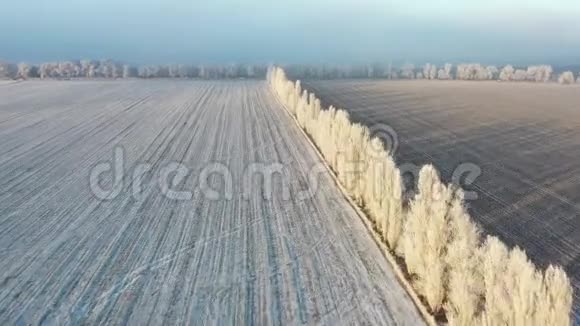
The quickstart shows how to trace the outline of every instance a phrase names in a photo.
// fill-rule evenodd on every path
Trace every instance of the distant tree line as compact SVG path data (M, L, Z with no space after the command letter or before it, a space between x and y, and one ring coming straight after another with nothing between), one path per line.
M268 65L246 65L240 64L203 66L205 65L187 65L183 64L161 65L134 66L110 60L74 60L70 61L49 62L38 64L0 62L0 79L30 79L34 78L47 79L98 78L116 79L125 78L189 78L212 79L253 78L265 78Z
M580 83L580 74L576 75L571 71L565 71L557 73L550 65L537 65L526 67L516 67L509 65L500 68L492 65L484 65L477 63L464 63L456 65L449 63L439 66L429 63L422 66L407 63L398 67L383 64L338 66L316 65L286 65L285 69L289 77L293 79L334 79L357 78L392 79L463 80L492 80L522 82L557 82L563 84L569 84ZM28 79L35 78L48 79L97 78L117 79L124 78L188 78L211 79L253 78L265 78L267 70L267 65L246 65L242 64L220 65L195 65L179 64L134 66L110 60L73 60L37 64L0 62L0 79Z
M289 77L293 79L330 79L353 78L398 79L457 80L485 80L543 82L557 82L564 84L580 83L580 74L576 80L573 72L567 71L558 73L549 65L535 65L527 67L516 68L510 64L500 68L492 65L487 66L477 63L464 63L455 66L449 62L439 67L429 62L420 68L410 63L397 67L382 64L350 66L324 66L302 65L288 65L284 67Z

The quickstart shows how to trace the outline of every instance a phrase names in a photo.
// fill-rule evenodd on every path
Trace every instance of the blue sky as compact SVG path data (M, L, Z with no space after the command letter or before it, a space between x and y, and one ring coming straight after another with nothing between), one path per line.
M469 0L353 0L291 1L253 0L241 1L127 0L4 0L0 22L0 58L16 61L38 62L48 60L87 58L111 58L134 63L222 63L245 62L324 63L356 63L394 60L415 62L476 61L501 64L510 62L525 64L546 62L556 64L580 63L580 1L574 0Z

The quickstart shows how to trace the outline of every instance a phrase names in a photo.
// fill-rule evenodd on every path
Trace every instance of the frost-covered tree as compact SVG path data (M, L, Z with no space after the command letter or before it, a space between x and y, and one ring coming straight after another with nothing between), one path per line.
M148 78L148 71L147 67L143 66L139 66L141 67L138 67L138 77L143 78Z
M40 65L38 70L39 76L42 79L44 79L48 77L46 66L46 63L44 63Z
M515 81L525 81L527 78L527 71L522 69L516 69L513 75L512 80Z
M203 65L199 67L199 72L198 74L199 78L205 79L209 78L209 75L207 70L205 66Z
M422 75L423 75L425 79L429 79L429 75L431 70L431 65L430 63L426 63L423 68Z
M574 82L574 75L571 71L568 71L561 73L558 79L558 83L567 85L569 84L573 84Z
M553 69L552 67L548 65L544 65L543 67L542 74L536 76L536 81L543 82L549 82L552 78L553 73Z
M111 78L117 79L118 78L122 78L123 74L123 67L117 63L112 63L111 66Z
M510 81L513 79L514 75L514 71L515 71L512 65L508 65L503 68L502 69L499 75L499 80L504 81Z
M450 63L446 63L444 66L445 75L447 78L448 79L452 79L452 73L453 65Z
M553 71L552 67L548 65L541 65L539 66L529 66L527 70L527 80L531 81L540 82L548 82L551 78Z
M83 77L91 77L89 76L89 72L91 65L92 65L91 60L84 59L80 61L80 65L81 69L80 69L82 78Z
M255 71L255 67L252 65L248 65L246 68L246 74L248 78L255 78L256 74Z
M17 66L13 64L8 62L4 62L0 61L0 79L10 79L15 78L16 75L18 71L18 67Z
M456 78L460 80L487 80L492 79L488 71L485 67L478 63L472 63L470 64L459 64L457 67Z
M90 78L94 78L95 77L97 73L96 70L96 66L94 64L90 64L90 67L89 65L86 77Z
M367 78L371 79L375 77L375 70L373 66L369 65L366 68L366 72Z
M157 67L153 66L141 66L143 67L139 67L139 77L144 78L152 78L156 77L156 76L158 69Z
M440 68L437 74L437 79L444 80L448 80L452 79L452 64L448 63L447 62L441 70Z
M456 70L456 76L455 76L457 80L468 80L472 78L472 74L470 70L469 71L469 66L466 64L458 64Z
M408 270L416 278L415 285L418 290L425 298L432 311L437 312L442 307L445 297L446 270L445 261L445 253L450 236L448 211L453 195L452 189L444 185L440 180L439 174L433 166L427 165L421 169L418 181L418 192L411 203L404 229L402 241L402 250Z
M151 66L143 66L139 67L138 72L139 77L144 78L151 78L162 77L160 73L162 67L154 65L149 65Z
M59 64L57 63L44 63L40 65L39 70L40 78L44 79L47 78L57 78L61 77L61 74L59 68Z
M98 77L105 78L110 78L112 73L111 66L110 66L106 63L100 63L97 70Z
M538 313L541 317L540 324L547 325L570 325L571 321L570 316L568 312L572 310L573 295L570 281L565 272L561 267L557 267L550 265L544 273L543 288L539 296Z
M430 70L429 73L429 79L432 80L436 79L437 77L437 67L434 65L432 65Z
M437 78L437 66L429 63L428 63L424 66L423 71L423 75L425 79L433 80Z
M192 77L192 67L183 64L179 64L177 70L178 68L178 70L177 74L179 78L185 78Z
M565 273L559 268L550 267L544 272L537 270L528 258L524 251L516 247L510 251L500 240L489 235L482 249L482 273L484 281L484 308L481 319L481 325L570 325L571 319L572 289Z
M52 78L73 78L82 77L82 69L80 61L61 61L59 62L55 62L50 64L46 66L47 71L47 75Z
M126 79L129 78L134 77L134 75L132 67L126 64L123 66L122 78Z
M130 66L125 64L124 66L123 64L122 78L125 79L132 77L130 75Z
M19 78L23 79L27 79L31 77L31 66L25 63L19 63L17 67L18 70L17 73L16 77Z
M178 78L179 76L179 66L175 64L174 64L167 66L168 70L168 74L169 78Z
M486 68L488 79L493 80L497 80L499 77L499 71L497 67L492 65L488 66Z
M413 64L407 63L408 64L404 64L401 68L400 76L404 79L413 79L415 75L414 73L415 67Z
M484 279L485 295L485 306L483 320L485 325L499 325L504 324L504 319L511 314L510 302L508 300L507 291L504 287L502 278L506 275L507 264L509 257L509 253L508 249L498 238L494 237L488 236L484 245L482 255L482 274Z
M490 80L492 76L490 75L488 70L483 66L479 64L478 63L475 67L475 80Z
M450 325L476 325L478 322L484 289L483 277L480 267L482 262L480 248L480 232L477 226L471 220L463 203L463 191L457 191L453 200L448 214L450 218L449 227L450 233L449 242L446 252L445 259L447 271L447 302L445 307Z

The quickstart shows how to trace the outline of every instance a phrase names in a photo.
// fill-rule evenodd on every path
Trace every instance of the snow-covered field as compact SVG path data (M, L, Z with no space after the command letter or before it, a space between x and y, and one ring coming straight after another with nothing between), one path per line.
M7 80L0 80L0 87L12 84L18 83L21 81Z
M415 325L423 323L415 307L394 277L393 272L359 218L344 199L303 136L275 99L265 82L129 81L81 81L75 82L39 81L0 86L0 323L5 324L76 324L80 323L183 324L384 324Z

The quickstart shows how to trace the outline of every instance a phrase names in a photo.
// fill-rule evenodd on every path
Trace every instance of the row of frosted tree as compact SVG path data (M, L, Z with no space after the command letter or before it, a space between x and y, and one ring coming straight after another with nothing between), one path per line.
M281 68L272 68L268 73L267 79L282 103L316 145L348 194L365 211L376 232L392 254L400 257L414 290L422 299L432 316L444 314L450 325L570 325L573 293L569 279L561 267L551 265L544 270L536 267L528 258L525 252L517 247L511 249L495 236L483 237L479 227L471 218L465 206L462 190L453 185L444 184L434 166L426 165L420 170L414 194L406 191L401 173L391 153L378 138L371 138L369 129L363 125L351 122L348 112L333 107L323 108L314 94L302 89L300 81L292 82ZM436 75L431 66L426 72L430 77ZM544 78L543 72L537 72L537 78ZM472 75L469 67L464 73ZM443 76L450 71L443 68Z
M577 77L571 70L558 73L549 65L537 65L524 68L515 68L511 65L507 65L501 68L491 65L487 66L475 63L453 65L449 63L439 66L428 63L421 67L410 64L405 64L400 67L386 66L378 64L355 66L321 66L289 65L285 67L290 78L297 79L381 78L386 79L470 80L525 81L534 82L557 82L564 84L580 83L580 73ZM0 62L0 79L24 79L39 78L43 79L100 78L116 79L121 78L189 78L212 79L252 78L265 78L267 65L245 65L241 64L205 66L201 65L187 65L183 64L134 66L110 60L77 60L69 61L52 62L37 64Z
M295 79L326 79L359 78L401 79L456 80L497 80L501 81L558 82L564 84L580 83L580 73L576 82L574 73L570 71L557 72L549 65L536 65L523 68L516 68L510 64L499 68L493 65L484 65L477 63L468 63L455 65L448 63L441 66L428 63L423 66L416 66L412 64L405 64L399 67L378 64L372 65L350 66L323 66L289 65L285 67L289 77Z
M177 64L171 65L163 65L133 66L109 60L79 60L77 61L65 61L36 64L0 62L0 78L7 79L28 79L35 78L48 79L97 78L117 79L122 78L189 78L212 79L253 78L265 78L267 65L214 65L210 66Z

